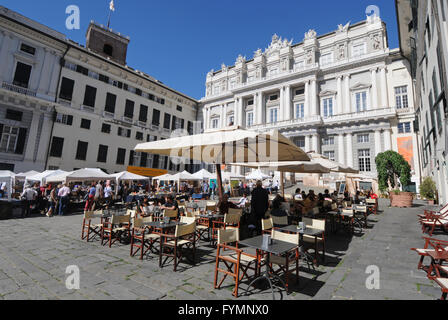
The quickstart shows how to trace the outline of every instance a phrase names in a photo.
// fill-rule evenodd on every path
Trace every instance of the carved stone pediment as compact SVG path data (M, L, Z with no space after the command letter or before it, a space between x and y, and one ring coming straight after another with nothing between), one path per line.
M321 92L320 92L319 96L321 97L328 96L333 96L337 94L337 92L332 90L325 90Z
M371 88L371 84L359 83L356 84L350 88L351 91L355 91L358 90L367 89Z

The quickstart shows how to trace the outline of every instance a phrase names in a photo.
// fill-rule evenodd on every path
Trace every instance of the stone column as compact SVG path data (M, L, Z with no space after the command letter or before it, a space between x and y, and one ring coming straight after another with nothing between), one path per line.
M285 110L285 87L281 86L283 87L280 87L280 104L279 108L278 121L280 122L284 120Z
M347 153L346 151L347 160L346 162L348 166L353 167L353 135L352 133L348 133L346 134L347 144Z
M312 140L312 144L311 151L315 151L313 152L319 153L318 146L318 134L313 134L311 138Z
M374 68L370 70L371 72L372 89L371 94L371 100L372 104L370 108L371 109L378 109L378 99L377 80L377 70L378 69Z
M391 129L385 129L384 132L384 150L390 150L392 149L391 134Z
M48 95L52 96L56 96L57 94L55 90L57 90L58 83L59 77L59 72L61 67L60 62L61 56L60 56L55 52L51 52L51 57L54 62L53 63L52 73L50 79L50 85L48 91Z
M305 152L307 152L311 151L312 148L311 143L311 136L307 135L305 137Z
M40 135L40 139L38 147L37 154L36 162L45 164L47 149L47 145L48 143L51 139L51 129L53 118L51 117L53 117L52 113L48 112L44 113L43 123Z
M311 114L311 110L310 101L309 96L310 98L310 94L309 89L310 91L309 81L306 81L305 84L305 93L304 91L305 97L304 116L305 118L309 118Z
M257 124L258 111L259 95L258 93L257 93L253 95L253 99L254 103L252 107L253 107L253 125Z
M243 112L243 99L241 98L239 99L238 112L238 120L237 125L241 126L242 128L243 124L244 117Z
M289 85L290 86L286 86L285 97L286 98L285 103L285 107L284 120L291 120L292 116L291 111L292 111L291 90L291 86Z
M33 162L34 155L34 151L36 146L36 141L38 134L39 124L40 118L42 113L35 110L34 109L31 125L27 133L28 134L25 151L25 159L24 157L25 162Z
M225 104L221 105L221 128L226 128L227 126L226 118L225 105L223 105Z
M381 143L381 134L380 130L375 130L374 136L375 142L375 159L377 155L382 152Z
M10 34L2 30L1 33L2 34L2 38L0 50L0 61L2 61L2 63L0 63L0 74L2 77L0 80L8 80L4 75L5 69L7 65L6 60L7 62L8 51L10 46L11 38ZM12 75L11 78L12 80Z
M316 80L312 80L311 83L311 106L312 110L311 111L311 115L314 116L319 114L318 110L317 93L317 82Z
M205 106L202 110L203 114L203 125L205 131L208 127L207 111L206 107Z
M346 164L345 155L344 137L344 134L339 134L338 137L338 162L342 164Z
M386 71L386 67L382 67L380 70L380 74L381 92L381 107L384 108L385 108L389 107L388 98L387 82Z
M342 84L342 76L338 76L337 79L337 101L336 103L337 105L335 109L335 113L336 115L345 113L344 112L343 103L342 93L343 95Z
M351 103L350 84L350 75L346 75L344 76L345 80L345 104L344 113L350 113L352 112L351 107Z

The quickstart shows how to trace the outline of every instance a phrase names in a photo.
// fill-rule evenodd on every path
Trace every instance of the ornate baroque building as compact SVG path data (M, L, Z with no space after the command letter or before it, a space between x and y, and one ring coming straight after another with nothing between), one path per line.
M236 125L250 129L264 131L276 128L306 151L316 151L332 159L356 168L366 175L376 176L375 156L386 150L397 150L410 162L413 172L413 183L419 185L420 173L417 140L414 131L414 120L413 85L408 62L403 58L398 49L389 50L385 23L378 16L370 16L364 21L354 24L339 25L336 31L320 36L313 29L307 32L302 42L295 44L274 34L271 44L264 50L258 49L250 60L240 55L233 66L222 65L221 70L208 72L206 83L206 96L200 100L205 131ZM238 171L238 167L231 170Z

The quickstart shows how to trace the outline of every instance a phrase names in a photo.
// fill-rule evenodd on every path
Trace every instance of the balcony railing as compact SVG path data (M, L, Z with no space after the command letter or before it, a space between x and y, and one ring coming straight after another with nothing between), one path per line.
M1 87L4 89L17 93L30 96L36 97L36 92L23 87L17 86L16 85L4 82L3 81Z
M310 117L294 119L276 122L275 123L271 123L259 124L251 126L250 129L263 130L275 129L280 128L287 127L295 125L304 124L312 124L321 123L321 117L317 115L315 116L310 116Z
M353 121L358 121L364 119L368 119L396 115L396 108L383 108L381 109L376 109L350 113L344 114L335 115L330 117L324 118L324 123L342 122Z
M94 113L95 109L94 107L83 105L81 105L81 110L86 111L92 113Z
M110 118L112 119L115 118L115 114L111 112L104 111L103 113L103 117Z
M122 119L122 121L130 124L133 124L133 119L125 116L123 116Z

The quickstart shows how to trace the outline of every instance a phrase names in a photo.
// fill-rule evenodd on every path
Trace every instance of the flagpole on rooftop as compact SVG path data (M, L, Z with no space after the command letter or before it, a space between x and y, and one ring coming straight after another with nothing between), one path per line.
M108 18L107 29L110 29L110 25L111 15L112 11L115 11L114 0L111 0L110 4L109 5L109 14Z

